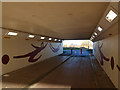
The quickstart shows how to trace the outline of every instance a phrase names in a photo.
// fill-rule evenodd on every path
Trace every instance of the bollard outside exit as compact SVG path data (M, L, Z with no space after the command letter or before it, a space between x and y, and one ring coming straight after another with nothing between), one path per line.
M81 50L81 55L82 53L82 48Z
M72 54L72 47L71 49L71 56Z

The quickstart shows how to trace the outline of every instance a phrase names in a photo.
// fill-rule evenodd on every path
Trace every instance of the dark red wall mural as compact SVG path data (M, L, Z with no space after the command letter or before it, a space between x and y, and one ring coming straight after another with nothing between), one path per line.
M17 59L20 58L24 58L29 57L28 61L31 62L35 62L40 59L42 55L41 54L38 58L34 59L35 56L43 50L44 50L48 43L45 45L44 44L42 41L41 46L41 47L36 46L32 44L31 44L35 49L35 50L31 52L24 55L14 56L12 57Z
M54 53L55 53L60 49L61 43L59 44L57 48L54 48L50 42L49 45L49 46Z
M100 64L103 65L104 65L104 61L102 60L109 61L110 59L106 57L105 56L102 51L101 49L103 45L103 42L100 47L98 44L98 48L100 55L101 60L100 58ZM110 61L111 65L111 69L114 70L114 65L115 65L114 61L114 57L112 55L111 59L111 63ZM116 66L120 72L120 68L117 64Z
M2 61L3 64L8 64L9 60L9 57L6 53L4 56L3 54Z
M112 55L111 60L111 68L113 71L114 67L114 57Z

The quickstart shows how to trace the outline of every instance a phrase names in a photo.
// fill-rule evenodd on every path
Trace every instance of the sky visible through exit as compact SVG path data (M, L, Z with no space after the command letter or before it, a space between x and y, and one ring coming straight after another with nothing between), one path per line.
M83 47L88 48L88 45L90 49L91 48L92 50L93 46L93 42L89 40L65 40L63 41L63 45L64 49L66 47L74 47L78 48Z

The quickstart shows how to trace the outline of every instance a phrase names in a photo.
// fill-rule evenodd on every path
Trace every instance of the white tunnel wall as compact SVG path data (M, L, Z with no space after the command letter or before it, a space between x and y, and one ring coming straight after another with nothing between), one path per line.
M29 65L37 63L46 59L60 54L63 53L63 47L62 43L58 42L54 43L56 42L50 42L49 41L48 45L47 42L42 41L38 41L38 39L37 38L39 37L36 38L28 40L26 40L26 37L29 35L25 33L20 33L19 31L18 36L14 36L10 38L6 37L8 38L3 38L5 37L5 33L8 31L4 30L3 31L2 46L3 46L2 49L2 56L7 55L9 56L9 62L6 64L2 64L2 74L8 73L15 70L25 67ZM14 58L14 56L18 56L27 54L37 49L35 48L30 44L32 44L38 47L41 47L41 42L44 42L44 47L46 43L47 44L47 46L37 54L34 58L34 59L38 58L41 54L42 55L40 59L39 59L35 62L30 62L28 61L30 57L18 58ZM56 50L52 50L50 47L50 43L51 43L51 44L54 49L58 49Z
M99 62L100 62L100 61L101 59L100 49L97 47L100 47L102 44L101 52L102 50L103 55L107 58L109 58L109 61L107 61L103 59L103 65L101 65L101 62L100 64L101 66L104 70L115 86L117 89L118 87L118 73L119 71L117 67L118 63L118 33L109 37L107 37L101 40L94 42L93 46L94 50L93 48L94 54L94 55ZM111 57L115 58L114 59L114 68L112 71L111 64ZM118 30L118 26L117 24L114 28L113 26L111 27L109 28L111 29L112 27L112 29L113 32ZM110 30L108 28L107 32L104 32L108 34L110 33L108 32L112 30Z

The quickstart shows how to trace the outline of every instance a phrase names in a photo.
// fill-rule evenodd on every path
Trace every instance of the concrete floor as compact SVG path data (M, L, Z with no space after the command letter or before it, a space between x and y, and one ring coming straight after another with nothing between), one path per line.
M96 87L94 79L94 72L93 72L91 67L90 60L87 59L89 58L77 57L71 57L68 61L63 64L54 71L48 75L43 79L41 80L36 84L30 87L34 88L36 87L40 88L47 87L47 88L58 87L58 86L64 88L68 87L77 88L94 88Z
M44 61L47 63L39 63L36 65L30 66L26 68L10 73L10 76L8 77L3 77L3 88L7 87L10 88L24 88L22 87L31 88L114 88L114 86L98 63L94 58L95 57L72 57L70 58L66 56L58 56L51 59L52 60Z
M55 56L57 57L53 57L43 61L39 63L34 64L24 68L14 71L2 76L2 87L5 88L24 88L33 83L37 81L35 80L38 79L38 80L44 76L46 76L46 74L53 70L63 63L63 62L69 58L69 56Z
M113 84L111 82L107 76L106 75L106 74L101 72L101 74L98 78L95 73L97 73L92 69L94 68L96 68L91 65L92 61L87 57L71 57L71 58L55 70L44 78L38 82L31 86L29 87L32 88L114 88ZM95 67L99 70L100 67ZM102 80L100 81L99 82L99 77ZM102 68L101 70L103 71ZM96 64L98 64L97 62Z

